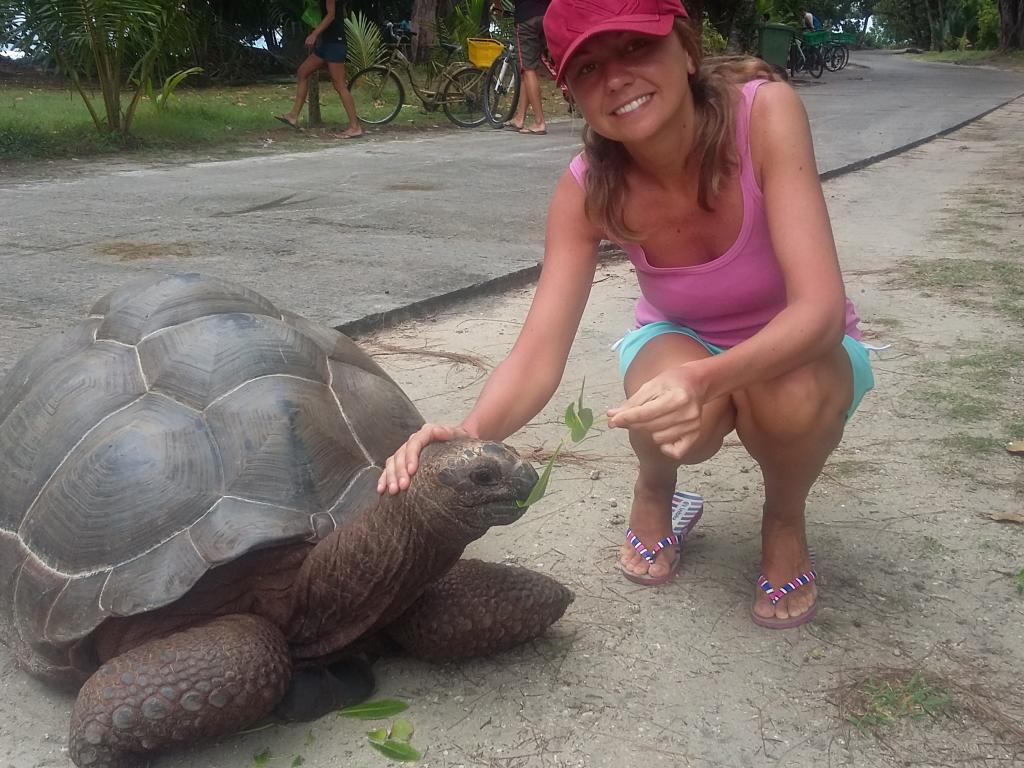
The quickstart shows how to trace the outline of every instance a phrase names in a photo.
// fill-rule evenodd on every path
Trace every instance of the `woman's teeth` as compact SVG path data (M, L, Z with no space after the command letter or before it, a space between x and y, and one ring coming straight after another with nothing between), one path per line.
M612 113L618 116L625 115L635 110L645 103L650 100L651 96L646 94L645 96L639 97L617 109Z

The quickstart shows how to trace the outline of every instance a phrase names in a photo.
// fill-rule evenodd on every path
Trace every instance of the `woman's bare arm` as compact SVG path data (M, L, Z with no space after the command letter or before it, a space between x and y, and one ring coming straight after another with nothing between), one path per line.
M557 186L549 209L544 261L538 285L528 315L509 355L490 375L470 413L458 427L428 424L412 436L388 461L378 484L379 492L397 493L407 487L418 466L419 452L430 442L463 436L502 441L530 421L548 403L558 386L589 295L596 267L596 248L601 235L588 221L583 211L583 190L567 170Z

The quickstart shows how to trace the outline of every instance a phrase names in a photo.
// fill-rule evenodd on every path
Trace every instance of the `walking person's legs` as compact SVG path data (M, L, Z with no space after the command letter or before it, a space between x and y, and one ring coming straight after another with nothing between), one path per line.
M540 134L546 132L546 124L544 115L541 95L540 82L536 68L523 70L523 94L529 107L533 109L533 120L528 128L525 123L525 108L523 116L523 124L525 132Z
M297 70L297 78L296 95L291 110L284 115L274 115L275 118L298 129L298 118L306 101L309 85L309 79L327 62L315 53L311 53L302 63Z
M511 127L522 132L537 134L547 133L541 98L540 83L537 70L541 65L540 56L544 45L543 30L543 15L516 24L517 49L522 77L520 99L515 116L509 122ZM526 128L526 115L528 107L533 109L533 122Z
M363 131L356 112L354 100L347 85L346 74L346 66L344 62L328 62L328 68L334 88L339 96L348 119L348 128L340 134L336 134L336 138L354 138L362 135Z

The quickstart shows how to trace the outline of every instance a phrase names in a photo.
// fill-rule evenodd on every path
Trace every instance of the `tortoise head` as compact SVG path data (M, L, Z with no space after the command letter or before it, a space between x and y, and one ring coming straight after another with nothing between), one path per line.
M446 519L446 524L463 530L474 539L492 526L509 524L520 518L527 508L516 503L526 500L538 477L534 468L509 447L500 443L471 440L431 443L421 452L419 468L408 490L411 502L420 510L434 510Z

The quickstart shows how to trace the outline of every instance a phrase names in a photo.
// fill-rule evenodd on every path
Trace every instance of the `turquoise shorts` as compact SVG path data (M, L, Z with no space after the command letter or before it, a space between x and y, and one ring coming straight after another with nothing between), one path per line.
M644 345L656 336L667 333L677 333L685 335L698 342L712 354L720 354L724 349L703 340L691 329L665 321L659 321L642 326L629 332L618 345L620 376L624 377L629 366ZM847 335L841 342L850 360L853 376L853 398L846 415L847 421L852 416L865 394L874 387L874 379L869 360L867 348L860 342Z

